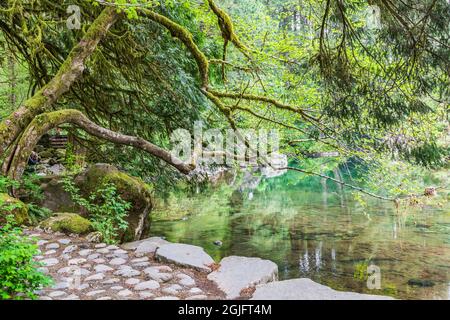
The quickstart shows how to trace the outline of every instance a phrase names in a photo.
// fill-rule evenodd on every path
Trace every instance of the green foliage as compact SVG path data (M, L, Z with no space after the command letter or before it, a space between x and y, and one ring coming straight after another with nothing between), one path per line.
M39 185L39 177L33 174L25 174L21 182L16 181L2 175L0 175L0 193L8 193L12 189L16 189L20 190L21 198L27 199L26 200L28 208L28 213L31 224L36 224L40 221L50 216L52 212L48 209L42 207L37 204L39 201L43 199L43 195L42 190Z
M33 256L38 255L38 247L30 240L23 236L22 230L14 225L14 216L7 216L7 223L0 228L0 299L18 299L29 298L34 299L37 297L34 292L52 283L51 279L38 270L39 264L33 260Z
M87 199L80 195L80 191L75 185L71 176L66 176L63 181L65 191L69 192L74 202L83 207L88 211L90 219L94 228L102 234L104 242L112 244L118 242L118 236L128 228L128 223L125 219L129 210L131 207L131 203L125 201L118 195L117 190L114 184L107 183L102 185L99 189L90 194Z

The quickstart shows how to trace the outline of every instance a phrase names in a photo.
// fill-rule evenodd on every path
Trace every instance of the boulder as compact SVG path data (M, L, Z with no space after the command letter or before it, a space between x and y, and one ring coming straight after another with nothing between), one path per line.
M136 254L154 254L158 248L162 246L163 245L171 243L159 237L152 237L150 238L138 241L127 243L122 245L121 247L126 250L134 250Z
M46 229L50 229L55 232L60 232L80 234L85 234L93 230L92 225L90 221L84 218L77 214L71 213L56 213L55 215L45 220L40 223L40 227Z
M138 178L132 177L120 171L112 165L104 164L97 164L90 167L76 176L74 180L76 187L80 189L83 197L87 198L91 193L96 191L105 183L111 183L115 185L118 193L122 199L133 204L126 219L129 226L126 232L120 234L120 241L123 242L143 239L149 227L149 215L152 209L151 192L150 187ZM85 209L78 206L72 201L71 195L64 190L62 181L60 176L50 176L42 178L42 186L44 198L40 205L55 212L70 212L79 213L88 219L89 216Z
M9 194L0 193L0 225L6 223L6 215L13 215L17 224L20 225L28 222L29 217L28 212L28 206L21 201L8 195Z
M301 278L299 279L295 279L273 282L256 286L256 289L252 297L252 300L393 300L393 297L375 295L363 294L358 293L337 291L306 278Z
M166 244L158 248L155 255L157 259L163 262L167 262L176 264L176 265L193 268L199 271L208 273L212 271L211 266L215 263L213 259L205 252L203 248L191 245L183 244Z
M234 256L230 256L221 260L219 268L215 271L208 275L207 279L216 283L219 288L225 293L227 299L236 299L241 296L240 292L244 289L253 287L259 284L263 284L278 280L278 266L273 262L269 260L265 260L258 258L253 258Z
M144 231L148 229L149 223L149 215L152 208L151 193L150 187L140 179L128 175L120 171L113 166L106 164L97 164L92 166L80 174L75 179L75 183L86 196L95 191L102 185L106 183L111 183L115 185L118 193L123 200L130 202L132 206L126 219L128 223L128 230L120 236L121 242L140 240L145 235Z

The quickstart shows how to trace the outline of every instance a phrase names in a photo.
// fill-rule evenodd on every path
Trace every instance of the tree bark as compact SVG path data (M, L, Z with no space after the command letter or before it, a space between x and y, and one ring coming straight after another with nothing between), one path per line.
M32 97L26 101L14 112L10 116L0 123L0 158L4 159L7 155L6 151L12 146L20 134L37 115L46 111L53 104L65 93L69 90L71 86L82 74L85 68L85 63L88 57L93 53L101 39L104 38L109 29L119 17L119 15L114 8L105 8L89 28L81 41L73 48L65 61L61 66L58 72L51 81L47 84ZM4 165L3 168L8 167Z
M63 124L68 123L75 125L90 134L99 138L118 144L131 146L142 150L162 160L176 168L182 173L187 174L194 169L194 165L186 164L176 158L169 152L141 138L122 134L102 127L89 120L84 114L77 110L69 109L40 114L31 122L22 135L20 140L17 145L8 176L15 180L20 180L28 161L29 156L42 136L51 129Z
M16 102L17 98L16 92L17 82L16 68L16 64L14 54L11 50L8 53L8 79L10 90L8 99L10 104L13 110L16 106Z

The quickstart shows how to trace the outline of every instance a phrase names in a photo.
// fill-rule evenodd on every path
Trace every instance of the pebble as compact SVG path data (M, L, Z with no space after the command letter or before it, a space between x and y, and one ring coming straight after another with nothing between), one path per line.
M203 295L194 295L196 296L192 296L187 299L189 300L206 300L207 298L207 296Z
M134 278L132 278L127 280L126 279L125 284L130 285L135 285L141 282L141 280Z
M124 297L129 296L133 294L133 292L127 289L120 291L116 294L119 296Z
M118 246L114 245L110 245L106 247L106 249L111 250L115 250L120 249Z
M76 258L74 259L70 259L68 262L69 265L75 265L82 264L88 261L84 258Z
M43 265L48 267L53 266L59 263L59 260L55 258L50 258L48 259L42 260L41 262Z
M113 279L109 279L102 282L102 284L114 284L120 282L120 279L116 278L111 278Z
M98 245L97 243L94 247L97 249L99 249L107 247L107 244L103 243L99 243Z
M114 286L109 289L113 290L121 290L125 289L121 286Z
M138 291L149 290L154 290L159 288L160 286L158 282L153 280L149 280L149 281L142 282L138 284L133 288Z
M94 260L100 258L100 254L96 253L92 254L91 254L87 256L87 259L90 260Z
M40 246L42 246L48 243L48 241L46 240L39 240L38 242L37 240L37 245Z
M179 283L184 286L194 286L195 284L195 280L189 276L184 274L178 274L177 277L179 280L180 278Z
M150 259L147 257L143 257L141 258L136 258L131 260L130 262L133 263L137 263L146 262Z
M147 291L143 291L139 293L140 298L145 299L151 298L155 296L154 295L152 292Z
M190 294L201 294L204 292L200 289L195 287L193 289L192 287L189 291Z
M105 274L101 273L100 273L93 275L86 278L85 277L85 281L96 281L103 280L105 278Z
M121 258L116 258L112 259L109 263L112 265L122 265L126 263L127 261L125 259Z
M86 293L86 296L93 296L106 292L105 290L96 290L94 291L93 291Z
M101 258L97 259L94 259L93 262L98 264L102 264L106 262L106 260Z
M56 253L56 250L49 250L45 252L44 255L51 255Z
M67 246L63 251L63 254L67 254L71 253L76 250L77 250L78 246L76 245L69 245L71 246Z
M52 249L57 249L61 246L57 243L53 243L46 245L46 248L47 250Z
M65 295L67 294L63 291L52 291L54 292L50 292L48 295L48 296L53 298L58 297Z
M108 296L104 296L106 297L101 297L96 299L96 300L101 301L113 300L112 299L112 298Z
M140 272L131 268L124 268L115 272L114 275L121 276L129 278L140 275Z
M94 270L97 272L106 272L115 270L113 268L106 265L101 264L94 266Z
M97 249L96 252L101 254L105 254L109 253L109 249L105 248L100 248L102 249Z
M67 245L72 242L70 241L72 240L66 239L59 239L58 241L60 244Z
M87 256L94 250L89 249L85 249L78 252L80 253L77 253L81 256Z

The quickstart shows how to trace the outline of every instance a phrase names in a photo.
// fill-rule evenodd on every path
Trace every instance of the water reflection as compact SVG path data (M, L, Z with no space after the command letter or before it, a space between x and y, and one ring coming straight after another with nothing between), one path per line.
M307 277L336 289L375 294L385 294L401 298L449 299L450 239L450 219L449 208L441 209L428 208L411 210L397 213L390 203L371 202L368 209L362 207L340 188L319 179L298 182L298 176L287 176L269 180L257 179L245 182L237 181L234 186L226 186L205 194L200 194L188 201L179 196L175 202L178 207L184 207L194 214L186 221L153 222L151 235L164 235L171 241L190 243L202 246L217 260L229 255L257 256L275 261L279 266L280 278L285 279L300 277ZM370 264L380 267L382 289L369 291L363 274L357 273ZM218 239L224 244L218 248L212 243Z

